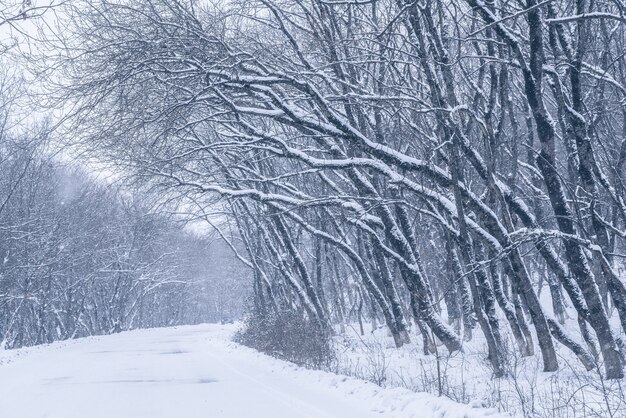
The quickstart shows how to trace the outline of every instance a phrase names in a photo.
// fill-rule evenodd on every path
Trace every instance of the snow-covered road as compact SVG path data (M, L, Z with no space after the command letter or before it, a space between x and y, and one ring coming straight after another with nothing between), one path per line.
M498 416L493 412L475 409L425 394L416 394L398 389L381 389L369 383L328 373L306 370L268 357L229 341L233 328L214 325L131 331L110 336L87 338L20 350L0 352L0 418L291 418L450 417L471 417Z

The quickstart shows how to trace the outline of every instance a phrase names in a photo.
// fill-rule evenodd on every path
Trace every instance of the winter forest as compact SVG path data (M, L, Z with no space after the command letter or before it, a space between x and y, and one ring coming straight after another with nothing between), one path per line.
M0 0L0 342L7 349L132 329L200 323L241 321L235 340L254 349L303 366L354 376L387 387L402 387L523 417L626 417L626 261L626 2L617 0Z

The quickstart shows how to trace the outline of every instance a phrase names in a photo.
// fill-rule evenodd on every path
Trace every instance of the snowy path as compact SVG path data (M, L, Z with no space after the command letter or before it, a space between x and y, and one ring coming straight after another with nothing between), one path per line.
M88 338L21 350L0 352L0 418L291 418L450 417L495 415L428 395L399 390L383 390L369 383L328 373L304 370L287 363L273 359L228 341L233 328L213 325L133 331L110 336Z

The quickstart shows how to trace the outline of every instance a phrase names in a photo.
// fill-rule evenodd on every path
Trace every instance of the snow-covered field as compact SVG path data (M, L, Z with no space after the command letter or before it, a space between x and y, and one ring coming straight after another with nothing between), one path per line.
M109 336L93 337L18 350L0 351L0 418L300 418L352 418L391 417L406 418L451 418L504 417L493 410L474 408L432 395L399 388L383 389L369 382L326 372L306 370L283 361L277 360L231 342L235 326L202 325L181 327L131 331Z

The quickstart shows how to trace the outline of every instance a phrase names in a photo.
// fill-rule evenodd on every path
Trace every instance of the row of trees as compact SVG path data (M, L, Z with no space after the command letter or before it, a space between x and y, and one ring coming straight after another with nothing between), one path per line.
M183 230L170 217L154 211L145 194L121 189L90 178L80 169L64 167L50 157L43 138L28 140L5 135L0 146L0 168L3 174L0 186L0 342L8 348L51 342L56 340L116 332L127 329L223 320L226 316L236 314L240 302L227 307L216 305L225 283L238 284L236 280L228 281L212 272L215 267L232 261L232 257L215 258L215 244Z
M484 335L495 376L505 374L507 340L525 357L539 349L546 372L560 367L554 345L564 344L589 370L602 363L608 378L623 377L624 355L621 335L626 328L626 290L621 275L626 222L624 163L626 159L626 46L625 5L621 0L502 1L498 0L281 0L233 1L211 5L190 0L93 0L73 2L62 14L59 33L47 46L64 52L53 67L42 69L54 98L51 104L73 105L67 128L88 149L134 175L163 196L212 219L228 217L237 227L245 248L238 256L253 270L256 311L299 312L324 330L366 311L382 319L399 347L409 340L408 323L414 321L429 352L440 342L453 353L479 328Z

